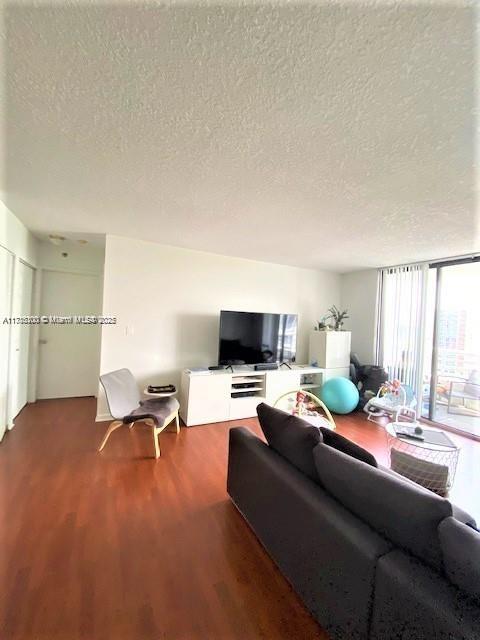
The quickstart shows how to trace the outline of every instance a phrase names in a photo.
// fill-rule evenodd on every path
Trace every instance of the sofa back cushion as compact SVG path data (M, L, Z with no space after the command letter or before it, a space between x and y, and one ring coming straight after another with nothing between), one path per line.
M470 596L480 601L480 533L466 524L460 522L452 517L448 517L439 526L440 542L443 554L444 569L449 579L457 586Z
M377 462L374 456L366 450L343 436L335 431L324 427L320 427L324 443L342 452L377 468Z
M260 425L269 446L286 459L298 469L314 481L318 482L318 476L313 457L313 449L322 441L322 436L318 428L297 417L263 403L256 407Z
M438 525L443 519L452 515L452 506L448 501L431 492L413 484L399 480L392 475L355 459L320 442L313 453L318 475L321 483L329 493L352 512L391 541L438 569L442 568L442 554L438 534Z

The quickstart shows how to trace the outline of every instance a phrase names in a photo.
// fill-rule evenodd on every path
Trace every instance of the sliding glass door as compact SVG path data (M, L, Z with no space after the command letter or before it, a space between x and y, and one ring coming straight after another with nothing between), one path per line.
M440 424L475 435L480 436L480 261L465 261L465 262L435 265L429 269L426 299L425 336L423 375L422 416Z
M390 380L398 379L404 386L410 402L423 394L424 348L425 341L424 336L425 297L428 286L429 265L411 265L382 269L380 273L379 288L379 319L377 341L377 354L376 361L386 369Z

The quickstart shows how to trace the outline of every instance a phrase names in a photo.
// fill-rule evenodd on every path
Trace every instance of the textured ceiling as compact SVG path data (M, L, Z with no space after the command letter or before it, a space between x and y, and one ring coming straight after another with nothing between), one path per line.
M243 4L102 5L97 4L36 6L11 2L6 9L6 178L3 188L7 205L35 232L111 233L219 253L300 266L345 270L467 253L478 248L474 204L474 15L468 5L389 3Z

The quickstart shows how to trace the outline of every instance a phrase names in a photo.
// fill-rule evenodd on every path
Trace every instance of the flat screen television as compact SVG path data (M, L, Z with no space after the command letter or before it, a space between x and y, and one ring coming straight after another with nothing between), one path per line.
M226 365L230 364L234 365L285 362L294 362L296 354L297 324L297 316L292 314L281 314L227 311L222 310L220 316L219 357L218 358L219 364Z

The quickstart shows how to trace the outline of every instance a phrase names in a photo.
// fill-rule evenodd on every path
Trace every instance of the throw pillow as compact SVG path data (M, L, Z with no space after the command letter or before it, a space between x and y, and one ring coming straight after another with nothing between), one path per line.
M318 428L297 417L263 403L256 407L260 425L269 446L286 459L299 470L317 483L319 481L313 457L313 448L322 441L322 435Z
M323 438L323 442L327 445L332 447L356 459L375 467L378 467L377 461L373 455L363 448L336 432L326 428L320 427Z

